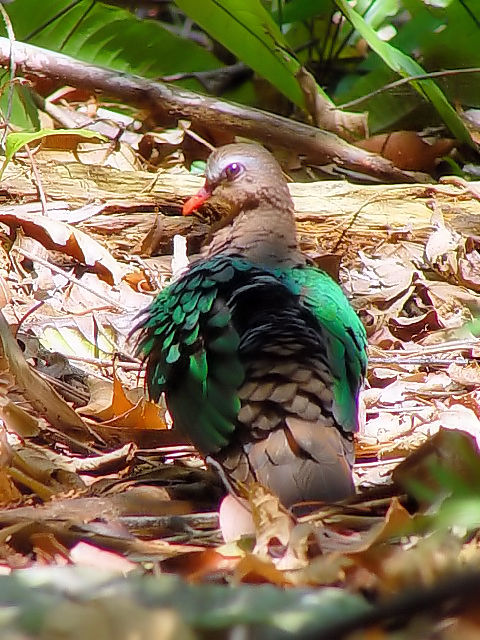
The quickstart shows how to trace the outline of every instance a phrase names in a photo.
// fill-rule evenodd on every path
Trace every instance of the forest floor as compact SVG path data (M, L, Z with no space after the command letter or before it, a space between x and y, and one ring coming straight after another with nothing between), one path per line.
M208 220L181 218L181 203L204 182L184 168L181 129L154 142L165 153L156 173L142 170L133 144L100 144L53 136L30 158L17 157L4 171L1 190L0 303L1 376L0 557L0 627L4 638L193 638L206 636L258 638L477 638L480 624L474 596L480 589L480 462L477 441L480 436L480 325L479 183L357 186L344 181L292 183L301 247L321 267L338 276L368 330L370 363L366 387L361 398L362 427L356 442L356 498L342 505L319 504L308 517L285 511L265 489L254 485L248 495L255 516L256 536L224 544L217 511L223 489L187 441L172 428L166 409L145 399L141 369L130 334L137 315L171 277L173 248L176 266L187 261L179 236L186 236L189 254L196 253L209 232Z

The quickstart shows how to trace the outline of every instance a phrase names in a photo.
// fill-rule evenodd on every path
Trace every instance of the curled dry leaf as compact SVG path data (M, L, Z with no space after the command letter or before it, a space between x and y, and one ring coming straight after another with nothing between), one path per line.
M414 131L398 131L393 133L376 135L356 143L358 147L371 152L378 153L387 159L392 161L394 165L401 169L415 171L432 172L439 158L448 154L456 145L456 141L452 139L438 138L427 138Z
M404 303L411 293L412 282L416 269L412 262L395 257L379 257L371 258L360 252L363 265L362 271L352 271L350 277L352 293L358 296L363 307L373 304L383 309L388 309L388 313L392 314L402 308Z
M0 311L0 339L1 343L0 368L9 371L13 378L16 386L20 389L26 399L39 414L47 419L53 427L63 431L75 431L75 437L81 439L88 437L89 430L86 424L49 384L35 371L28 364L17 342L11 332L8 323Z
M436 228L429 237L425 249L425 256L428 262L433 265L438 262L442 257L442 262L450 262L452 266L456 266L454 256L448 256L448 254L455 252L459 247L461 243L461 235L443 225Z
M270 558L260 557L254 553L250 553L240 560L235 568L234 579L239 582L251 583L255 584L264 583L268 583L282 587L291 584L289 579L287 573L278 569Z
M444 326L440 321L437 313L435 309L431 309L425 313L418 316L410 317L399 317L391 318L389 324L389 328L394 336L406 342L412 341L417 341L423 338L431 332L444 328Z
M219 511L219 522L223 537L226 543L232 542L239 539L243 536L253 536L255 532L255 527L250 509L247 501L239 497L227 494L221 503Z
M103 424L115 427L138 429L167 429L165 418L165 413L158 404L148 401L142 393L139 398L130 399L117 376L114 375L113 385L96 382L92 390L92 402L81 410L82 414L91 416L102 420Z
M13 482L8 470L12 460L13 454L12 450L8 442L5 429L2 424L0 427L0 505L5 506L16 502L21 498L21 494Z
M21 227L25 235L33 238L42 244L47 249L60 251L93 268L100 277L111 285L119 283L123 275L124 269L101 244L85 233L63 222L42 215L38 215L25 212L20 215L9 211L0 213L0 221L13 229Z
M45 447L36 446L30 442L23 446L18 445L13 448L14 453L10 470L13 477L19 480L42 498L51 495L63 493L73 490L83 490L85 485L75 470L74 462L66 456L57 454ZM21 478L15 473L15 469L21 473Z
M248 494L256 535L256 542L254 553L270 562L274 562L277 569L293 569L303 565L303 561L296 556L295 550L290 547L290 538L294 523L292 516L280 503L279 498L259 483L254 483L249 488Z
M462 422L465 418L465 413L457 423L454 429L440 428L438 432L418 448L393 470L393 479L396 484L408 492L419 486L431 488L440 495L446 489L442 485L442 479L438 472L440 467L447 468L450 473L458 473L461 477L471 472L470 466L478 468L478 448L473 437L462 429Z
M458 259L458 276L461 283L480 294L480 238L476 237L467 237L464 244L463 256Z
M473 362L469 365L465 366L460 366L455 363L450 364L447 371L451 380L466 387L480 388L480 367L477 362Z
M162 561L161 566L163 572L171 572L179 575L192 582L198 582L205 579L209 574L218 574L221 572L229 573L238 564L239 556L237 555L232 556L224 555L213 549L206 549L202 551L193 551L180 554Z

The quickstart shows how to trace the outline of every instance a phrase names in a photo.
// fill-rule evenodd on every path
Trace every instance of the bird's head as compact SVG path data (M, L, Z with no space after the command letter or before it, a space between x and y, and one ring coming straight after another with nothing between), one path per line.
M269 152L259 145L244 143L238 143L220 147L211 154L206 164L206 180L204 185L197 194L188 199L183 206L183 215L190 215L212 196L221 200L229 206L233 217L241 211L245 211L256 208L262 202L269 202L275 206L283 203L285 198L290 202L290 197L285 179L282 171L276 160Z

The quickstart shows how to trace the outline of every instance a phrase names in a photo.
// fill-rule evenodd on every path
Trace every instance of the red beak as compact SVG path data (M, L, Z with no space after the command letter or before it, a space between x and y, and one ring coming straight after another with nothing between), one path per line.
M197 194L189 198L184 204L182 209L182 213L184 216L192 214L195 211L205 202L206 202L211 195L211 191L205 186L199 190Z

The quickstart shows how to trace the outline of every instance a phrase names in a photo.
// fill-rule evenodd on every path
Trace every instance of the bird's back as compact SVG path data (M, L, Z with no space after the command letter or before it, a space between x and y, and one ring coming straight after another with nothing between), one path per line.
M365 367L365 340L363 327L340 289L325 273L309 267L285 270L265 268L239 256L219 254L196 264L179 280L163 291L148 311L143 323L140 348L147 360L146 378L150 394L156 401L163 390L175 423L185 431L203 454L212 456L222 465L231 481L259 480L277 493L285 505L306 500L337 500L352 494L351 465L353 461L352 433L357 429L357 398Z

